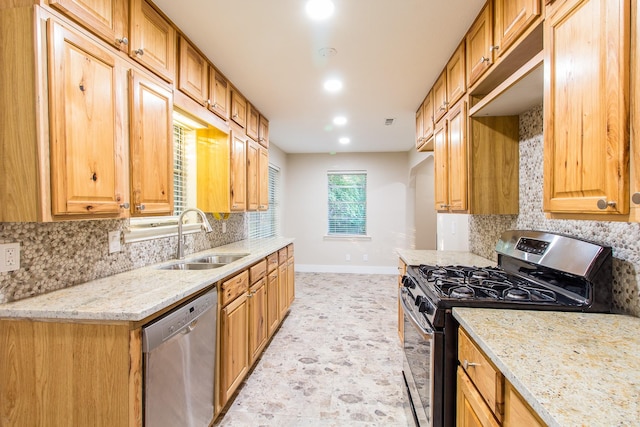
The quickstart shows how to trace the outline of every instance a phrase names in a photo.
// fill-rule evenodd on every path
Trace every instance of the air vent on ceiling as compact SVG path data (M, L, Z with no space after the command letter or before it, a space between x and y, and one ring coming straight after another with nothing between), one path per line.
M393 124L394 120L393 118L388 118L386 119L385 120L385 126L389 126Z

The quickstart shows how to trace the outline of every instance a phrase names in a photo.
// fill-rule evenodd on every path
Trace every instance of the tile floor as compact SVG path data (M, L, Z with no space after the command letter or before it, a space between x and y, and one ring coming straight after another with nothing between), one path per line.
M220 427L243 426L296 426L328 427L333 426L390 426L406 427L407 423L402 404L402 352L397 334L397 276L311 273L296 273L296 298L288 315L251 373L239 390L232 405L219 418L215 425Z

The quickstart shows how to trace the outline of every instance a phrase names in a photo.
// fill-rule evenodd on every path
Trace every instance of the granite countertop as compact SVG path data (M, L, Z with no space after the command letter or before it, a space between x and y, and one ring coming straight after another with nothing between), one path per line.
M640 425L640 318L622 315L608 314L462 308L453 308L454 316L514 387L549 426L621 426Z
M468 252L460 251L415 250L413 249L398 249L397 252L401 259L408 265L418 265L422 264L435 265L461 265L482 267L491 266L495 266L496 262Z
M139 321L183 299L248 266L293 242L292 238L269 238L271 239L245 240L185 256L185 262L210 254L250 254L245 257L217 269L203 270L162 270L158 268L178 261L173 260L99 279L34 297L0 305L0 318L28 318L33 319L121 321Z

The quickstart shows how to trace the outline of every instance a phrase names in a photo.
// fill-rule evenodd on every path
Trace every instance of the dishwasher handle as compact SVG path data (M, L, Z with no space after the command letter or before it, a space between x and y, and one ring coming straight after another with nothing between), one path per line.
M197 320L209 310L215 308L217 304L217 289L214 289L201 296L194 299L176 308L164 316L143 327L142 332L142 347L144 354L151 351L178 334L189 333L196 327Z

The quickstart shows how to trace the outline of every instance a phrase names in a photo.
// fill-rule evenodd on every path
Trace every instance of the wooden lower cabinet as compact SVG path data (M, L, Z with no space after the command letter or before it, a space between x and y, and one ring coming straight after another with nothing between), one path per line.
M504 427L516 427L520 426L535 427L542 427L546 425L523 399L508 381L505 381L505 413L503 423Z
M294 264L294 260L292 256L287 262L287 291L288 307L290 307L293 302L295 298L295 279Z
M493 413L462 368L458 366L457 381L457 400L456 425L460 427L485 427L487 426L496 427L500 426Z
M128 323L112 324L96 324L45 322L26 320L1 320L0 325L0 421L1 426L119 426L142 427L142 352L140 327L132 330Z
M222 408L241 383L248 371L249 366L248 335L248 311L247 294L245 293L238 297L232 302L221 310L220 321L220 384L219 407Z
M274 334L279 324L278 294L279 287L278 278L278 270L277 268L268 274L266 283L267 303L267 315L268 333L269 337Z
M268 337L267 304L267 295L266 278L262 278L252 286L249 292L248 299L249 321L249 361L252 365L265 347Z
M401 302L398 293L398 300L397 304L398 306L398 333L401 343L404 342L404 317L401 305ZM402 285L402 279L406 272L407 265L405 263L402 259L399 259L398 270L398 292Z
M287 266L286 262L279 266L278 271L278 298L279 318L281 322L284 318L288 309L287 284Z

